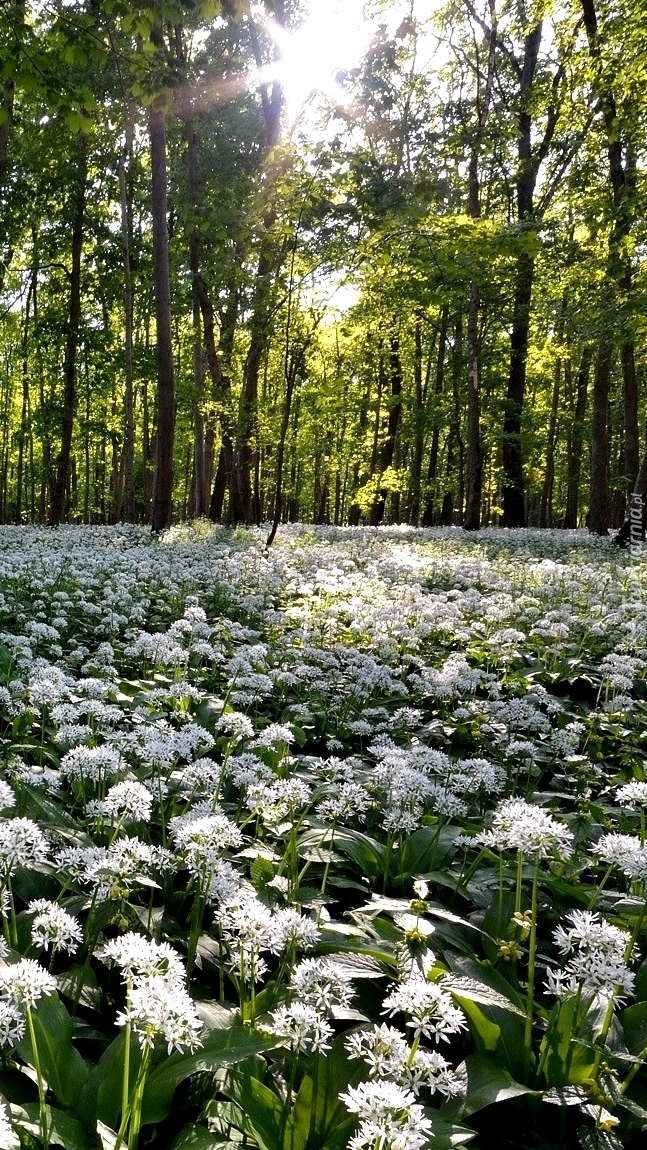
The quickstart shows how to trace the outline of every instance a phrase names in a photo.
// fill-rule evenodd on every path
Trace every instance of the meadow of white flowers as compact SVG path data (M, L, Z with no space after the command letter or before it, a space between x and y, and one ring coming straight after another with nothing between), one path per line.
M459 1147L612 1150L641 1145L647 1126L647 841L647 563L583 532L285 528L268 554L261 534L195 524L155 538L139 527L0 528L0 916L0 1150L144 1150L421 1150Z

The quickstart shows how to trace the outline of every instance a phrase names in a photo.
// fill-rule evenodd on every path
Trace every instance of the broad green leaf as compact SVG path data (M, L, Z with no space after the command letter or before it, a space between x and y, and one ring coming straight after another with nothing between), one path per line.
M647 1047L647 1002L640 1002L620 1011L619 1020L622 1026L627 1047L631 1054L640 1055Z
M72 1044L73 1021L56 993L41 999L33 1011L34 1029L42 1074L60 1104L66 1107L73 1107L79 1097L88 1076L90 1068ZM16 1048L22 1057L31 1067L35 1065L31 1041L28 1031Z
M491 987L483 983L470 978L450 975L443 978L441 984L443 989L447 989L459 1000L467 999L482 1004L496 1006L525 1019L525 1013L507 997Z
M578 1127L577 1134L582 1150L623 1150L623 1143L611 1132L589 1127Z
M145 1087L142 1112L142 1123L161 1122L168 1113L176 1087L193 1073L210 1071L242 1061L251 1054L273 1048L278 1044L278 1040L269 1034L253 1030L239 1023L228 1029L213 1029L205 1038L203 1047L193 1054L174 1053L150 1074Z
M60 1146L67 1150L93 1150L96 1144L93 1136L78 1118L68 1112L46 1105L47 1121L51 1144ZM40 1137L39 1104L35 1102L17 1106L11 1106L11 1115L16 1124L26 1129L35 1137Z
M443 1114L461 1119L495 1103L526 1095L538 1096L538 1092L516 1081L498 1061L488 1053L480 1052L468 1056L457 1069L457 1073L463 1084L461 1095L450 1099L443 1107Z
M251 1130L263 1150L280 1150L282 1143L281 1135L284 1108L281 1100L271 1089L254 1077L241 1071L232 1073L229 1077L223 1091L239 1105L244 1116L246 1128Z
M213 1150L217 1147L222 1146L222 1140L204 1127L193 1124L186 1124L171 1144L168 1150Z

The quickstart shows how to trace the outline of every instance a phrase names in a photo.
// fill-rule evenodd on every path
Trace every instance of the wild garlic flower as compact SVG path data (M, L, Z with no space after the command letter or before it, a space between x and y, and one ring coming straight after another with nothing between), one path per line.
M181 987L185 981L186 973L182 959L166 941L158 943L132 931L106 943L99 955L104 961L114 962L121 970L127 984L132 985L135 980L157 978L161 976L170 984Z
M48 852L48 845L44 835L37 824L32 820L25 818L0 819L0 872L6 874L11 873L15 866L28 868L46 860Z
M546 983L548 992L562 998L581 989L584 994L599 993L604 997L617 1002L633 993L635 977L626 965L625 956L631 941L630 933L614 926L595 913L581 910L572 910L565 917L565 925L559 925L553 933L554 942L558 949L568 960L561 971L548 968Z
M183 864L199 880L209 882L214 870L219 864L224 851L230 848L238 848L242 845L243 837L241 832L234 822L220 811L184 821L179 826L175 821L172 826L172 833Z
M23 1012L13 1000L0 999L0 1045L15 1045L25 1036L26 1022Z
M493 814L491 830L484 832L477 837L478 841L497 850L511 849L543 858L553 855L566 859L572 854L573 834L568 828L558 821L543 807L532 805L521 799L512 798L503 800L497 806Z
M414 1050L398 1030L383 1024L371 1030L353 1032L347 1037L345 1045L350 1058L361 1058L368 1065L371 1078L388 1078L412 1090L416 1094L425 1086L431 1093L438 1092L448 1097L457 1093L459 1089L458 1078L447 1060L437 1052L418 1047Z
M97 747L78 746L70 750L62 757L60 767L61 774L72 779L86 779L98 782L122 772L126 765L122 756L116 747L105 744Z
M374 1150L375 1146L388 1147L392 1150L419 1150L427 1144L428 1139L432 1134L431 1121L425 1117L423 1107L417 1103L412 1092L386 1078L361 1083L356 1087L350 1086L347 1091L339 1096L349 1111L357 1115L360 1121L358 1131L348 1143L348 1150Z
M329 1014L336 1007L348 1008L355 992L350 984L352 978L329 958L305 958L294 968L290 983L290 989L295 1000L313 1007L323 1014Z
M16 963L0 968L0 997L16 1004L24 1009L30 1009L34 1007L40 998L52 994L56 988L55 979L35 960L23 958Z
M196 1012L192 1000L175 978L158 974L149 974L135 982L128 990L126 1008L117 1015L117 1025L130 1024L142 1048L152 1048L157 1038L162 1037L167 1044L169 1056L174 1049L180 1052L185 1050L194 1051L202 1045L199 1035L203 1025Z
M153 806L153 797L147 787L135 780L126 779L110 787L104 800L95 804L96 813L110 817L123 816L129 821L146 822L150 820Z
M16 804L16 797L12 788L4 781L0 780L0 810L5 810L15 806Z
M13 1147L19 1144L19 1140L13 1129L9 1111L5 1102L0 1099L0 1150L8 1150L9 1147Z
M35 915L31 928L32 943L45 949L51 946L55 950L63 950L74 954L83 939L83 930L77 919L67 912L58 904L45 899L31 901L26 909Z
M383 1013L393 1016L400 1012L407 1016L407 1025L413 1028L416 1034L420 1034L438 1041L449 1041L449 1036L467 1028L464 1012L454 1005L451 996L438 985L414 973L411 977L397 985L384 999Z
M226 712L221 715L216 725L216 729L229 735L232 740L239 741L253 738L254 734L254 729L251 720L245 715L239 712Z
M318 817L326 821L352 820L356 818L363 820L364 813L373 805L373 801L366 788L360 784L352 782L342 782L327 789L327 797L316 806L316 813Z
M271 1029L274 1034L285 1039L292 1050L315 1052L319 1053L330 1049L333 1032L332 1028L325 1018L314 1006L296 1001L288 1005L281 1006L271 1013L272 1023Z
M632 809L640 807L647 807L647 782L639 781L634 780L618 788L616 792L616 800L621 806Z
M632 880L646 881L647 877L647 845L641 844L639 837L614 832L601 836L591 847L592 853L598 856L600 860L608 864L617 866L625 876Z

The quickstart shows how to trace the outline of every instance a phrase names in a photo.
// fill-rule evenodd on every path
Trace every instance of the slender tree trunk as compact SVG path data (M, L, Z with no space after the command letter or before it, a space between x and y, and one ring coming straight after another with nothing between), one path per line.
M420 515L422 468L424 448L425 415L423 385L422 323L417 315L414 330L414 389L415 393L414 438L410 485L411 499L409 521L411 525L418 526Z
M382 445L379 455L379 474L381 478L392 465L394 456L402 406L401 400L403 380L399 335L394 329L389 336L389 372L390 394L388 406L388 414L387 435ZM384 517L389 488L380 487L370 514L370 525L379 525Z
M125 141L120 156L118 172L120 196L122 261L123 267L124 336L124 435L122 461L123 481L123 492L120 511L123 522L134 523L136 519L134 465L135 432L134 427L133 352L133 304L130 256L130 237L132 229L132 198L129 193L128 178L132 155L133 127L133 109L129 103L126 110Z
M468 372L467 433L468 444L466 486L466 505L463 526L465 530L478 530L481 524L482 471L483 467L480 422L480 387L481 365L479 326L480 289L478 280L474 279L470 285L467 332ZM488 59L482 94L481 89L481 78L479 74L476 106L477 126L476 138L471 148L468 177L468 201L470 216L474 219L481 219L481 203L479 169L479 158L483 136L489 115L496 71L496 53L498 29L496 7L496 0L489 0L490 18Z
M31 276L26 300L22 342L21 369L22 389L21 420L18 441L17 483L15 521L17 525L22 522L22 501L24 470L24 448L29 409L29 361L28 357L29 341L30 313L31 303L35 289L36 273L34 269Z
M167 188L165 112L152 105L149 112L149 133L151 157L152 191L153 263L156 326L158 377L155 470L151 527L154 534L164 530L172 523L173 467L175 403L169 265L169 242L167 222Z
M81 315L81 280L83 233L86 200L87 158L85 137L80 136L73 186L74 214L72 228L72 255L69 285L68 326L63 373L64 379L61 450L59 454L56 474L52 487L48 525L57 527L64 518L65 513L70 471L71 449L76 403L77 350Z
M259 463L257 455L257 411L260 371L271 333L270 326L275 276L287 245L278 243L274 233L277 216L277 208L274 200L277 193L277 183L286 165L278 164L275 173L268 183L268 206L263 222L263 229L251 303L250 335L241 391L236 439L236 464L235 481L231 494L231 515L234 521L245 523L260 522L261 514L259 491ZM269 158L279 141L283 99L281 83L276 79L270 86L266 83L261 86L261 96L265 123L265 158ZM259 43L258 30L254 19L249 19L248 24L256 65L260 69L263 63ZM283 4L280 0L273 7L273 17L281 25L284 21Z
M609 339L603 339L597 354L594 382L591 435L591 478L589 516L589 532L603 536L608 535L610 523L609 454L608 420L609 412L609 395L612 361L612 348Z
M534 272L534 257L525 249L517 255L510 348L510 365L504 413L502 461L503 465L503 510L502 525L508 527L523 527L526 523L522 443L522 419L526 379L526 367L530 325L530 313ZM521 224L531 225L533 216L533 199L539 164L533 155L531 103L542 33L541 21L527 33L524 42L524 52L519 89L518 138L518 172L516 182L517 218Z
M432 434L427 473L425 504L423 516L423 526L427 527L432 525L434 521L434 508L438 461L440 422L440 404L444 388L449 309L447 304L441 308L433 399Z
M552 527L552 508L555 473L555 450L562 369L562 360L558 358L555 365L547 439L545 472L540 504L539 526L543 528Z
M567 496L564 526L568 528L577 528L578 514L581 462L590 370L592 359L592 348L587 345L583 350L578 373L575 406L568 444L567 467Z
M473 280L470 286L467 329L468 373L467 434L468 442L466 488L466 508L463 526L465 530L478 530L481 525L482 473L482 455L480 425L480 352L479 319L480 293L477 281Z

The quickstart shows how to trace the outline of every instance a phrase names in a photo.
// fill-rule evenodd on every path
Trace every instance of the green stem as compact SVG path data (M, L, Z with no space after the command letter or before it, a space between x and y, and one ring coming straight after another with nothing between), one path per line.
M130 1075L130 1058L131 1036L131 1023L127 1021L125 1029L124 1062L123 1068L122 1091L122 1104L121 1121L128 1117L129 1111Z
M26 1019L33 1053L34 1067L36 1071L39 1100L39 1120L43 1150L49 1150L49 1137L46 1107L46 1089L42 1074L32 1012L31 1008L26 1007Z
M517 858L517 872L516 881L515 904L515 913L521 913L521 907L522 882L523 876L523 853L519 850Z
M134 1090L128 1137L128 1150L136 1150L139 1132L141 1125L141 1113L144 1091L151 1054L150 1048L146 1047L143 1052L142 1059Z
M537 851L533 872L531 900L531 925L529 942L528 981L525 1028L524 1033L524 1060L527 1074L530 1069L532 1054L532 1030L533 1016L537 925L538 894L540 857Z

